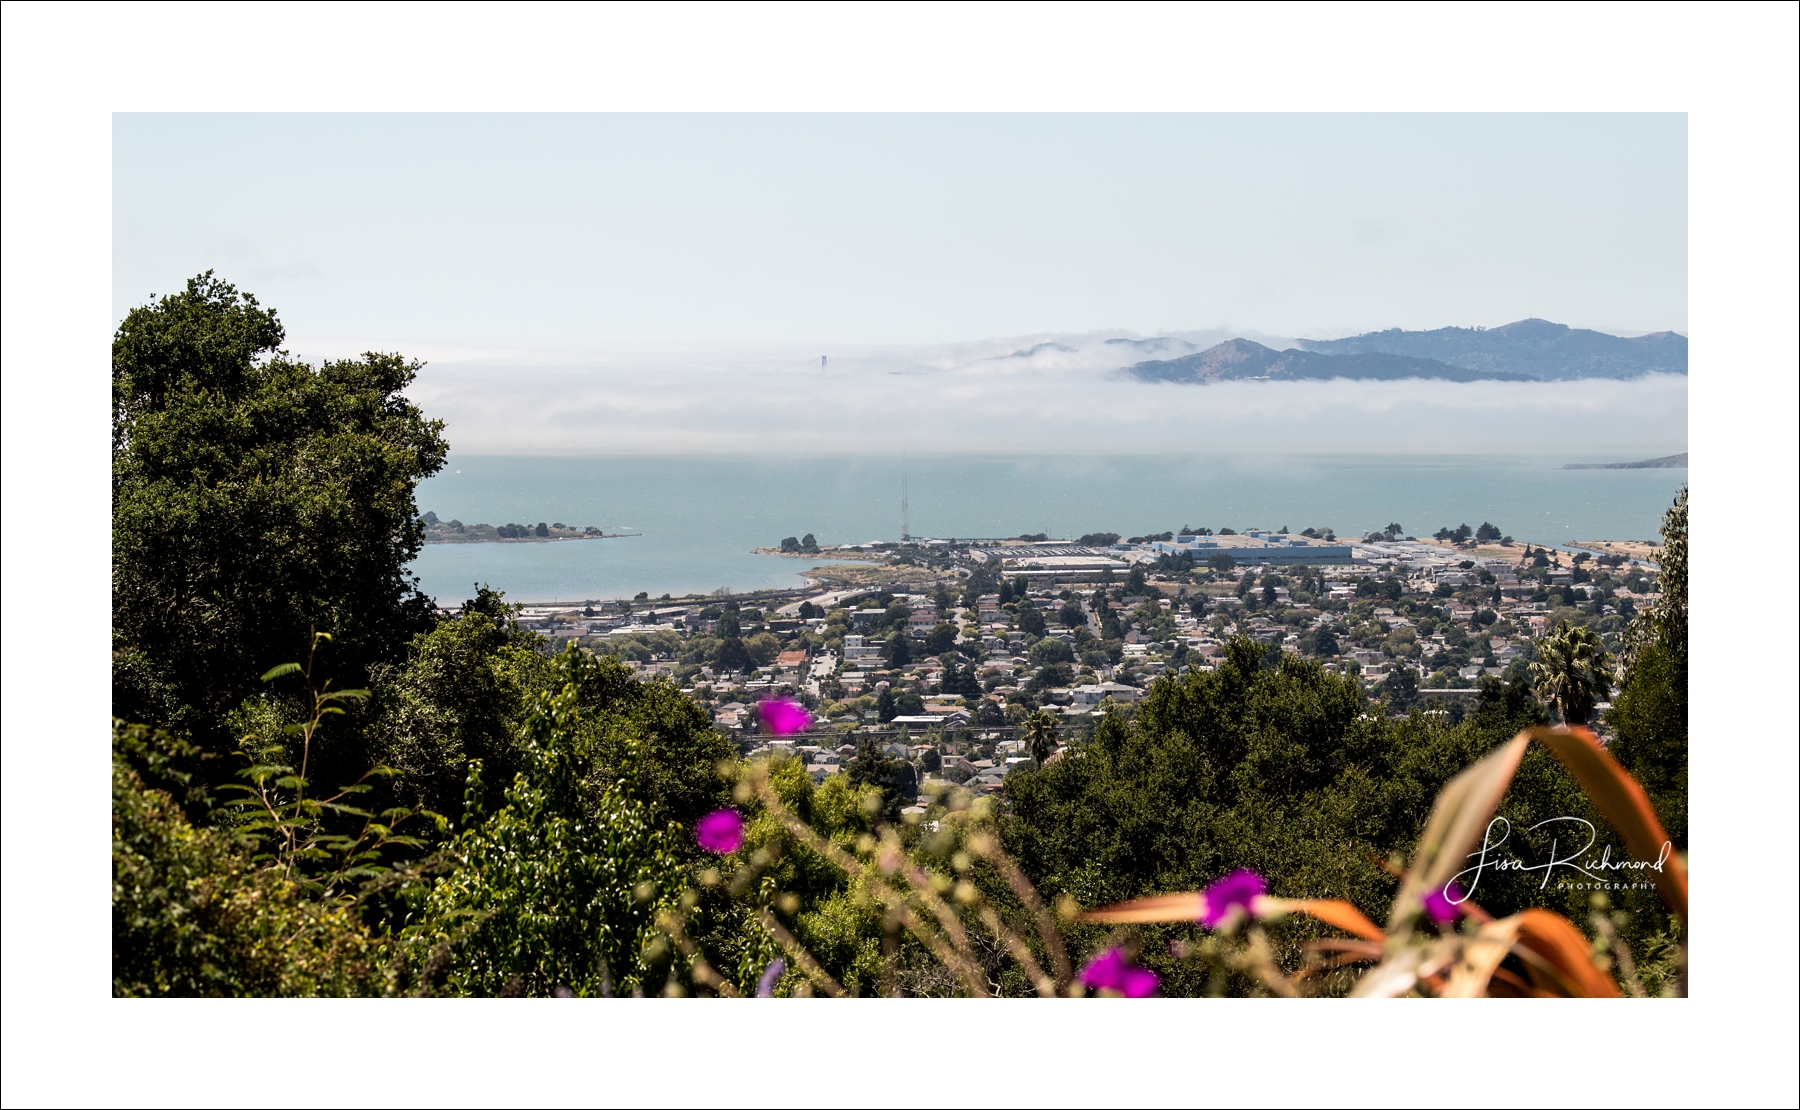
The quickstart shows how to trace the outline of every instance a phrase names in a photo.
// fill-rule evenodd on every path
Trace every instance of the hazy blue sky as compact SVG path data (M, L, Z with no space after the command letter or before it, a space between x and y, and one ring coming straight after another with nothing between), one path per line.
M1393 326L1496 325L1530 315L1618 332L1686 328L1686 119L1681 115L531 115L118 115L115 124L115 315L209 267L280 309L292 335L411 345L519 349L681 344L934 344L1040 332L1230 330L1319 337Z

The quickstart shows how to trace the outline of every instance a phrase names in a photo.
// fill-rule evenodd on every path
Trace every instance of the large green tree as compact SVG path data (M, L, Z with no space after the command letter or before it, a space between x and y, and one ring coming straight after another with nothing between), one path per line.
M1536 644L1537 659L1530 665L1529 673L1539 696L1555 704L1564 722L1572 726L1586 726L1596 704L1611 691L1611 658L1598 635L1592 629L1565 621Z
M1157 679L1133 713L1108 712L1089 738L1040 770L1014 773L1006 780L1005 840L1046 898L1066 892L1088 907L1151 894L1197 889L1237 867L1258 871L1282 896L1347 898L1377 922L1386 919L1396 885L1384 862L1408 855L1443 783L1521 728L1545 720L1526 683L1484 678L1474 713L1454 728L1418 712L1397 720L1371 712L1355 680L1327 673L1318 664L1289 655L1270 662L1253 640L1233 640L1217 670ZM1536 863L1590 823L1617 860L1623 853L1604 819L1552 757L1534 747L1525 757L1498 811L1508 824L1508 851ZM1476 892L1478 903L1499 917L1536 904L1587 921L1589 891L1540 886L1540 873L1486 874ZM1642 967L1667 948L1670 924L1653 891L1621 891L1614 900L1628 918L1619 928ZM1190 927L1169 926L1140 936L1140 957L1162 975L1165 994L1200 994L1214 987L1164 954L1167 942L1198 940ZM1276 954L1288 967L1300 966L1303 941L1318 928L1293 919L1270 931ZM1107 930L1069 928L1077 949L1118 943Z
M664 825L636 788L643 785L636 764L642 737L623 737L623 745L609 745L615 730L593 727L595 687L617 686L598 698L608 703L635 685L615 662L589 663L573 650L557 661L561 690L536 696L522 734L523 767L505 791L503 805L490 815L481 814L473 782L466 831L446 848L456 868L431 887L404 938L413 974L433 993L549 996L560 988L581 996L641 992L656 962L654 922L658 912L672 909L680 888L681 830Z
M1217 670L1157 679L1132 713L1108 712L1089 739L1075 741L1067 757L1007 778L1005 836L1020 862L1047 897L1066 892L1087 907L1150 894L1197 889L1235 868L1248 867L1267 876L1275 892L1347 898L1379 920L1385 915L1394 886L1378 862L1416 836L1438 787L1477 756L1489 740L1469 730L1443 731L1419 717L1392 722L1369 712L1359 683L1289 654L1268 665L1262 645L1241 636L1230 643ZM1176 994L1203 994L1206 987L1169 962L1164 991ZM1081 944L1105 939L1081 935Z
M1687 843L1688 690L1687 685L1687 574L1688 490L1684 485L1665 517L1662 528L1658 599L1642 611L1627 636L1626 665L1621 688L1605 721L1615 733L1613 753L1643 784L1676 848L1685 850Z
M185 290L129 312L113 339L113 560L114 714L178 728L215 750L230 743L223 719L258 686L263 671L302 656L315 629L334 636L328 663L341 686L362 684L369 664L401 658L410 639L433 623L432 606L405 568L422 544L424 528L413 500L416 483L440 469L447 453L441 422L429 420L402 396L420 364L389 353L309 365L282 352L283 328L275 313L208 272L188 282Z
M448 814L460 809L470 760L482 760L489 781L505 784L521 769L520 732L533 696L550 686L552 662L540 649L542 638L516 625L514 611L499 594L482 586L456 616L417 636L402 664L380 664L372 669L373 698L367 728L371 760L394 768L399 774L386 787L396 800Z

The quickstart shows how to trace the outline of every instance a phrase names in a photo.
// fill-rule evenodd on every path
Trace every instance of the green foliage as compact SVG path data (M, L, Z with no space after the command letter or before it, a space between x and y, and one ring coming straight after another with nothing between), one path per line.
M1639 652L1605 721L1617 734L1612 746L1613 755L1640 781L1678 851L1687 849L1688 743L1688 712L1686 672L1673 652L1655 643Z
M115 997L174 996L342 996L386 993L391 988L379 947L350 908L317 899L276 870L252 863L252 844L229 829L194 825L170 790L148 784L144 775L167 770L170 754L192 754L142 726L128 726L114 720L112 773L113 991ZM186 795L185 775L162 781ZM142 774L132 763L147 761L153 769Z
M1687 664L1688 598L1688 488L1684 485L1665 516L1661 529L1663 542L1659 551L1658 599L1644 611L1632 631L1631 642L1635 645L1658 643L1670 654L1684 676Z
M1087 906L1120 900L1146 889L1189 889L1234 866L1256 866L1230 856L1231 845L1244 838L1233 812L1240 797L1265 810L1271 799L1322 790L1338 775L1380 753L1379 726L1360 718L1362 696L1354 683L1291 659L1278 672L1261 669L1261 646L1242 638L1233 642L1217 672L1156 681L1130 721L1115 710L1102 719L1091 741L1037 773L1010 778L1005 791L1014 816L1007 833L1026 869L1053 890L1067 890Z
M617 661L591 657L570 644L554 661L552 688L575 687L582 712L577 720L594 773L611 781L629 781L633 798L646 809L646 819L657 829L674 823L689 828L700 816L729 802L729 793L715 772L721 762L736 757L732 744L713 729L709 714L665 678L640 683ZM689 851L684 840L678 851Z
M456 616L415 637L404 664L378 666L371 675L374 694L369 732L374 760L397 771L386 791L392 797L444 813L457 811L470 760L481 760L491 781L509 782L521 767L517 738L533 694L549 686L551 663L538 648L540 637L518 627L501 594L481 587Z
M1047 630L1046 622L1041 612L1034 603L1027 600L1021 600L1019 610L1019 629L1029 635L1040 636L1046 635Z
M1380 688L1382 697L1387 701L1391 710L1403 712L1416 701L1418 689L1417 676L1409 667L1396 666L1382 682Z
M770 910L787 924L820 964L852 995L878 995L883 974L881 913L865 890L821 856L785 836L776 820L758 806L752 809L741 856L768 862L751 870L758 876L755 898L761 900L777 889L794 899L784 907L778 898ZM847 851L873 828L872 816L881 813L885 798L879 785L852 782L846 775L832 775L816 788L799 759L777 759L769 768L770 783L784 805L818 834ZM706 950L727 953L754 948L754 937L766 935L759 926L751 930L729 920L706 938ZM740 989L751 985L775 951L756 949L748 959L732 959ZM747 888L730 892L741 896L752 893ZM799 980L790 968L789 985Z
M400 396L419 364L377 353L311 367L277 351L284 332L274 313L209 273L189 281L185 291L129 313L113 340L113 546L114 712L181 728L213 752L232 747L222 722L269 668L302 653L313 629L334 635L338 671L358 685L368 664L399 658L413 635L431 626L431 609L405 568L422 544L424 529L412 497L416 482L441 468L447 450L440 427Z
M1043 710L1038 710L1030 715L1026 720L1027 743L1030 754L1037 767L1041 767L1045 764L1052 752L1060 722L1056 716Z
M1627 664L1621 688L1605 723L1617 734L1611 751L1642 784L1672 841L1682 851L1687 847L1687 768L1688 726L1687 636L1687 546L1688 492L1685 485L1663 520L1659 598L1638 616L1627 635Z
M712 637L698 636L684 644L680 636L673 631L657 630L608 636L591 642L595 653L640 662L649 662L658 656L669 657L680 656L685 663L694 654L693 662L711 662L715 660L720 642Z
M1536 694L1554 703L1566 724L1586 726L1596 704L1611 690L1611 657L1604 649L1600 636L1589 628L1565 621L1558 624L1553 632L1539 639L1535 646L1537 657L1529 669Z
M882 914L879 904L858 885L854 888L838 892L819 900L797 918L797 933L820 961L852 996L872 997L880 994L886 974L882 945Z
M944 657L945 668L941 682L941 692L969 697L977 697L982 693L975 663L971 662L959 666L954 655Z
M1331 628L1320 628L1310 629L1300 634L1298 646L1302 653L1322 657L1334 656L1340 653L1340 645Z
M561 691L536 697L522 737L523 768L506 792L504 807L460 835L448 849L459 867L430 888L404 941L411 972L433 992L472 995L550 995L560 987L580 996L641 992L672 954L653 927L658 912L674 908L681 886L676 830L657 827L650 807L633 796L639 736L623 737L623 749L607 750L606 732L593 729L584 705L609 678L565 655Z
M928 655L941 655L954 647L958 634L956 626L948 622L940 622L931 631L925 639L924 651Z
M359 703L369 697L366 689L331 690L329 680L317 680L318 648L331 637L317 632L305 667L293 662L276 666L262 676L267 683L298 674L305 682L301 721L287 722L274 704L248 702L234 719L249 726L238 753L250 764L238 773L243 781L220 787L236 799L226 806L235 832L258 848L253 861L296 883L322 902L349 905L391 880L407 878L388 866L391 852L422 849L425 842L401 826L433 822L443 827L442 817L417 807L391 806L378 810L370 804L375 782L393 773L383 765L367 769L356 781L329 791L315 789L310 774L322 727L328 717L344 716L344 705Z
M754 666L764 667L774 662L781 649L781 641L771 633L763 632L754 634L744 639L745 650Z
M1148 894L1199 888L1230 870L1245 866L1268 877L1273 889L1309 896L1347 898L1378 920L1386 913L1394 884L1375 862L1414 839L1441 784L1464 767L1491 741L1472 725L1452 731L1416 719L1390 722L1366 714L1359 685L1291 655L1265 669L1261 645L1238 637L1216 671L1157 680L1129 719L1115 709L1103 718L1090 740L1073 744L1062 757L1035 772L1014 773L1004 787L1011 810L1003 824L1007 843L1046 898L1065 891L1086 906L1100 905ZM1205 993L1205 983L1184 981L1180 969L1168 969L1170 993Z
M881 792L882 804L880 810L889 821L898 819L900 809L916 789L916 778L910 765L902 759L884 754L872 737L865 736L858 742L858 751L844 766L845 783L852 788L874 787Z
M742 639L735 635L729 635L720 640L714 662L715 669L727 672L742 672L750 670L754 665L751 657Z

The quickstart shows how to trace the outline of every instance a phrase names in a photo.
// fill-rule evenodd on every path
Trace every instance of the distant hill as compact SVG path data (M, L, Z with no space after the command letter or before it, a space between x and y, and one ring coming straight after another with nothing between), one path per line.
M1239 338L1175 359L1140 362L1124 369L1122 373L1139 381L1202 384L1231 380L1320 380L1338 378L1370 380L1435 379L1458 381L1492 380L1535 381L1527 375L1464 368L1433 359L1379 352L1328 354L1299 350L1277 351L1261 344Z
M1348 356L1372 353L1435 360L1457 367L1484 372L1482 376L1521 375L1534 379L1629 378L1656 373L1687 374L1688 339L1672 331L1627 338L1530 318L1494 328L1444 328L1431 331L1389 330L1329 341L1298 340L1301 349L1322 354Z
M1105 341L1105 346L1130 348L1140 355L1182 355L1193 353L1198 349L1196 344L1174 337L1154 337L1149 339L1112 338Z
M1665 468L1686 468L1688 464L1688 452L1636 462L1595 464L1589 463L1581 463L1565 464L1561 469L1572 470L1595 469L1642 469Z

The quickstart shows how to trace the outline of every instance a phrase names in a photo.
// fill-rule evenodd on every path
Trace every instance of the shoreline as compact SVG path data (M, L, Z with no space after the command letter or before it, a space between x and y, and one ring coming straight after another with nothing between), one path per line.
M503 537L482 535L448 537L428 534L423 543L427 545L462 545L496 543L502 544L515 543L547 543L640 537L643 533L623 533L621 534L532 536L520 537Z
M823 550L813 552L793 551L784 551L779 548L759 547L750 549L751 554L815 561L829 560L865 562L885 562L888 556L884 552Z

